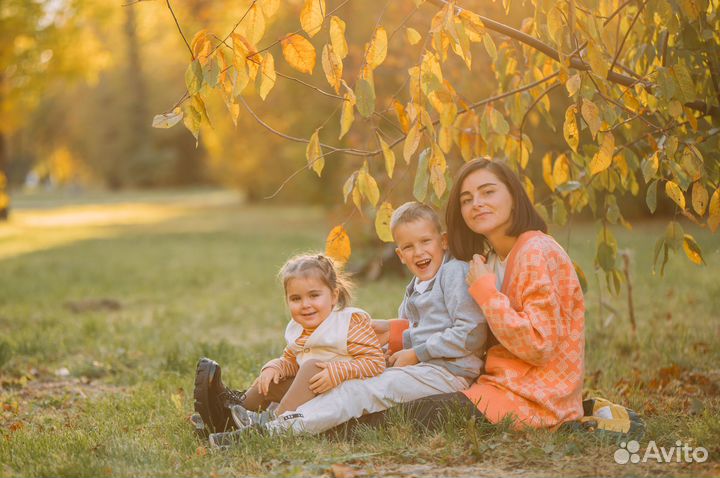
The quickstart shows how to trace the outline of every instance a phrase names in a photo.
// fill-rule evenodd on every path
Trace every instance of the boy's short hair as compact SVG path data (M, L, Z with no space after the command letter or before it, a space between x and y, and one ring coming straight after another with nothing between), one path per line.
M436 211L429 206L425 204L414 201L410 201L405 203L396 209L391 216L390 225L391 232L394 234L395 229L400 225L417 221L418 220L426 220L432 222L439 233L443 232L440 218Z

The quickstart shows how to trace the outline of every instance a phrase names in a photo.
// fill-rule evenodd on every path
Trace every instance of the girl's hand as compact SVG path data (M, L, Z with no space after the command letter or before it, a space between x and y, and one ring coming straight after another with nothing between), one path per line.
M371 325L377 336L381 346L385 345L389 342L390 334L390 320L372 320Z
M311 377L309 383L309 387L312 392L316 394L320 394L328 391L334 387L334 385L331 380L329 371L327 369L327 363L323 362L318 362L316 365L323 370Z
M472 259L469 263L469 270L465 280L470 287L472 284L483 276L493 273L492 269L486 264L486 259L482 256L478 254L474 254Z
M280 380L280 370L274 367L268 367L262 371L260 375L253 384L258 386L258 389L261 394L266 396L269 390L269 386L271 382L278 384Z
M388 362L391 367L401 367L414 365L420 362L414 350L412 349L407 349L396 352L390 356Z

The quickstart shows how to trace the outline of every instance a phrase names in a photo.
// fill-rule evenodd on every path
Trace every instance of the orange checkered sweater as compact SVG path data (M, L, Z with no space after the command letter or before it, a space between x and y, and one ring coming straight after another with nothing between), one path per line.
M498 343L488 348L484 372L469 389L463 392L493 424L508 416L513 416L517 427L527 426L536 428L551 427L582 417L582 387L584 371L584 301L581 288L572 262L560 245L550 236L538 231L530 231L520 235L509 256L501 291L497 291L495 274L485 275L470 286L469 291L484 313L490 329ZM398 337L407 325L398 320L391 323L391 350L395 349Z
M327 370L329 371L331 380L335 387L345 380L368 378L381 374L385 368L385 359L376 334L372 328L370 317L361 313L356 313L351 316L347 337L347 350L354 360L343 362L328 362ZM282 379L295 376L299 369L299 365L293 352L287 346L283 352L283 356L272 360L265 364L262 368L274 367L280 370ZM302 333L295 341L298 346L303 347L314 330L304 329Z

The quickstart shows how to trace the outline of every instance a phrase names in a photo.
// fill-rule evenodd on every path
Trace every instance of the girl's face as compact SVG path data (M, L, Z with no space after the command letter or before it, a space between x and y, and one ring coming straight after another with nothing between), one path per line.
M511 214L513 206L510 192L503 182L493 173L486 169L479 169L468 175L462 183L460 195L460 204L462 216L469 229L478 234L483 235L490 240L504 235L511 222Z
M292 278L286 282L286 298L292 318L301 325L304 329L313 329L317 327L330 315L338 301L339 290L331 290L320 278L312 276Z

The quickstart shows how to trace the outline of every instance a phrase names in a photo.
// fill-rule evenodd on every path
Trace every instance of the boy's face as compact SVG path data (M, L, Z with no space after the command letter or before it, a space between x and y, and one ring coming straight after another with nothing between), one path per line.
M436 274L443 262L444 253L447 248L447 236L438 230L432 221L420 219L415 221L401 224L395 227L393 234L397 246L396 252L402 263L421 281L432 279Z

